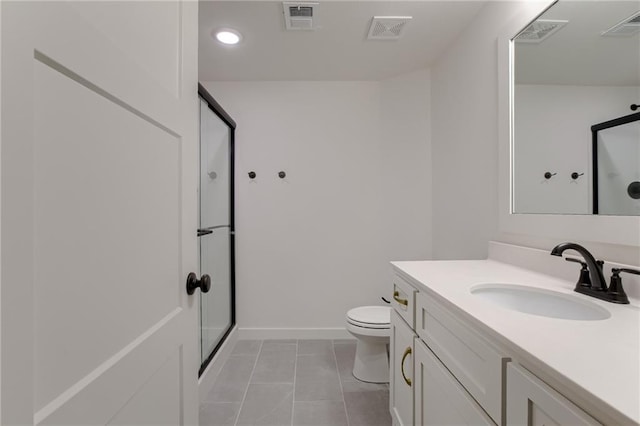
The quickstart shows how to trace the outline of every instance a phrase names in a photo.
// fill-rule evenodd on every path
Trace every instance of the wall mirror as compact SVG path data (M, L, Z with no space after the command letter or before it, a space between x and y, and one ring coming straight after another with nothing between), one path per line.
M512 39L512 83L511 212L519 214L548 214L640 216L640 1L570 1L560 0L547 9Z

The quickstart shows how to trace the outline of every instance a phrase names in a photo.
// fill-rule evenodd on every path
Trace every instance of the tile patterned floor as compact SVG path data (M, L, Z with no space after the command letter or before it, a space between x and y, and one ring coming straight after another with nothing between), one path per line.
M239 340L200 409L200 426L244 426L248 425L293 426L388 426L392 423L388 408L389 391L387 385L371 384L358 381L352 375L355 340Z

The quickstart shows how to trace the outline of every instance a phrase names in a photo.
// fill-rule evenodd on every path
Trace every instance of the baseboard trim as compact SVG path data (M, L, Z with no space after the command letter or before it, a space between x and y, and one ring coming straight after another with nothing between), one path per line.
M261 340L266 339L355 339L345 328L239 328L239 332L238 339L246 340L253 339Z
M216 354L198 380L198 388L199 398L201 402L205 399L207 395L213 387L214 383L224 364L229 357L239 337L239 331L237 326L234 327L218 350Z

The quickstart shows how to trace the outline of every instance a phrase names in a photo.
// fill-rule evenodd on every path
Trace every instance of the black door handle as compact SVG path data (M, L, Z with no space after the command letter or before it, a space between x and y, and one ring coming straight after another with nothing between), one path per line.
M194 294L196 288L200 288L202 293L206 293L210 290L211 284L211 277L207 274L203 274L199 280L197 279L197 275L192 272L188 274L186 285L186 290L188 295Z

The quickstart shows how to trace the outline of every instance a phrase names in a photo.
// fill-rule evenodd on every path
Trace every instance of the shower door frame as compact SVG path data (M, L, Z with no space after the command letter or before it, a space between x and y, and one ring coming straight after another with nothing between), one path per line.
M231 117L200 83L198 83L198 93L201 99L205 101L211 111L229 127L229 179L230 185L229 208L229 219L230 231L229 235L230 277L230 284L231 322L229 327L207 358L203 360L198 372L198 378L202 375L220 348L226 340L236 324L236 302L235 279L235 217L234 213L235 195L235 182L234 178L235 170L235 137L236 123ZM202 342L202 312L200 312L200 339ZM200 310L203 304L200 303Z
M592 213L595 215L599 214L599 202L598 197L599 197L598 174L598 132L604 130L638 121L640 121L640 112L638 112L594 125L591 127L592 137L592 195L593 199L592 204Z

